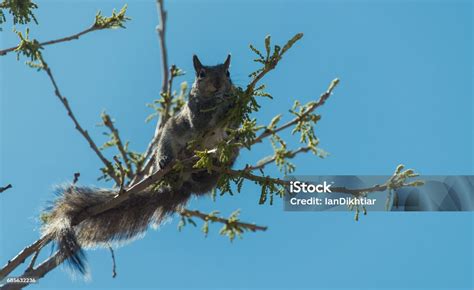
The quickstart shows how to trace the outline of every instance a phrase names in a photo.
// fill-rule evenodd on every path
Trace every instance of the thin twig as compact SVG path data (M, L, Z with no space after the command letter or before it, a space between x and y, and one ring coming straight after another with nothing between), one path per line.
M263 169L266 166L276 161L276 155L272 156L272 157L261 162L256 165L252 166L248 166L243 170L251 171ZM285 157L290 159L300 153L304 153L310 151L312 147L306 146L304 146L292 151L287 152Z
M169 111L171 107L171 103L172 99L171 100L172 93L173 81L175 77L175 72L177 69L176 65L173 64L169 69L169 78L167 88L167 95L168 95L170 99L169 103L166 107L167 113L166 115L169 115Z
M156 28L159 38L162 60L162 73L163 75L162 80L162 84L161 93L167 93L169 89L169 77L168 56L166 42L167 12L164 8L164 4L163 0L156 0L157 10L159 14L160 18L160 24ZM155 137L159 131L165 123L167 118L168 118L168 114L164 114L158 122L155 133ZM166 105L170 106L171 104Z
M78 182L80 175L80 174L81 173L78 172L74 173L74 175L72 185L74 185Z
M274 178L267 176L261 176L252 174L249 170L246 169L238 170L216 166L211 166L211 169L215 171L224 173L229 175L238 177L239 176L245 177L247 179L258 182L269 182L284 186L290 184L290 181L283 180L279 178Z
M286 51L282 51L279 55L279 56L274 59L270 62L265 63L265 65L261 71L256 75L254 77L250 83L247 87L245 92L248 94L251 94L258 83L266 74L274 69L282 58ZM299 40L303 35L301 32L294 36L297 37L297 35Z
M140 171L137 171L135 175L128 185L131 186L132 186L141 181L146 175L150 174L151 171L154 163L154 157L152 154L150 157L145 163L143 167ZM151 143L148 145L152 145Z
M216 216L203 213L197 210L193 210L183 209L180 213L180 215L187 217L195 217L199 218L204 221L208 221L217 222L224 224L228 224L232 223L238 226L239 227L244 228L253 232L258 231L266 231L268 227L264 226L261 226L249 223L234 221L230 221L227 219Z
M160 129L161 127L162 129L166 122L171 116L170 117L170 112L172 104L172 92L173 82L175 75L176 67L173 63L169 69L169 73L168 82L166 89L166 96L165 103L163 106L164 110L161 116Z
M160 127L162 127L165 123L171 116L169 116L172 103L172 93L173 81L175 77L174 71L176 70L176 66L172 65L169 71L169 79L167 89L168 90L166 94L165 103L163 106L163 112L161 118ZM161 135L161 130L152 139L147 148L144 155L144 160L146 160L146 163L142 171L138 173L135 177L135 179L139 179L143 177L143 173L149 172L151 168L153 160L151 160L154 149Z
M111 132L112 133L115 140L117 142L116 145L125 163L127 169L126 173L130 180L134 177L132 165L124 146L119 134L119 132L114 125L109 115L107 114L103 114L102 117L104 124Z
M117 275L116 270L116 261L114 251L110 244L109 243L108 247L110 251L112 260L112 276L114 279Z
M44 60L41 57L40 59L42 66L42 68L47 74L50 80L53 85L55 92L55 94L59 99L67 111L68 115L74 123L75 127L86 140L89 144L89 145L103 163L104 164L108 174L115 182L118 186L120 184L120 180L116 175L112 165L104 156L92 139L89 134L87 130L84 130L77 120L72 110L66 97L62 95L57 84L50 68Z
M8 185L4 187L0 187L0 193L1 193L13 187L12 184L8 184Z
M115 157L113 158L117 165L118 165L120 173L120 179L119 194L121 194L123 193L126 176L125 169L124 169L122 164L117 156L113 156Z
M251 145L262 142L263 139L278 132L288 128L296 124L317 108L325 104L326 100L331 96L333 90L337 85L339 83L339 79L335 78L331 83L327 91L322 94L318 100L308 107L306 111L305 111L299 116L279 127L275 129L271 130L267 129L262 133L255 139L252 141Z
M153 165L152 154L160 135L160 130L164 125L169 117L169 112L172 102L171 95L173 76L171 69L168 66L168 55L166 43L167 12L164 8L164 4L163 0L156 0L157 11L160 19L160 22L156 29L158 36L160 45L162 64L162 83L160 95L167 94L166 102L163 105L164 110L157 122L154 135L147 148L144 155L145 164L142 170L136 174L135 178L129 183L132 185L139 181L147 174L148 174Z
M93 31L105 29L106 28L97 27L93 25L92 26L78 33L65 37L53 40L42 42L41 41L40 46L45 46L69 41L78 39L83 35ZM2 50L0 50L0 55L5 55L8 53L13 51L19 47L17 46L13 47L12 47Z

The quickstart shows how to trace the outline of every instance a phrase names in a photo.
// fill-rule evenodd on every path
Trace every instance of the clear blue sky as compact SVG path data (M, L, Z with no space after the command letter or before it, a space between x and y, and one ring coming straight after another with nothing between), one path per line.
M425 174L473 174L473 7L470 1L193 1L169 1L168 45L170 61L192 73L191 55L196 52L205 64L221 63L232 52L232 75L236 84L245 85L254 66L248 43L261 44L268 33L280 44L297 32L305 32L305 37L287 55L277 70L264 80L276 100L265 101L257 117L265 124L277 112L286 112L296 99L306 102L318 97L334 77L341 77L341 84L321 111L323 117L316 130L322 145L331 155L323 160L307 156L297 158L298 174L390 174L397 164L403 163ZM57 269L30 289L94 288L225 288L304 288L473 289L473 213L370 213L356 224L351 213L283 212L281 200L272 206L258 206L258 188L249 183L238 196L219 197L215 203L208 198L192 201L188 207L208 211L219 208L226 215L238 208L242 208L242 219L270 226L266 233L250 233L233 243L218 235L218 226L212 227L209 237L205 238L198 229L190 227L178 233L176 219L162 226L158 231L150 230L146 237L116 251L118 278L112 279L109 252L103 249L88 252L92 282L72 281L66 271ZM0 260L1 264L39 236L37 217L47 201L53 199L52 186L71 180L74 172L81 172L81 184L106 186L98 182L100 162L73 127L44 73L30 69L11 54L0 58L1 67L0 132L0 184L12 183L14 188L2 194L0 202ZM129 1L129 15L133 18L125 30L103 31L87 35L77 41L47 47L43 53L78 118L99 144L105 140L97 125L100 112L105 109L115 118L124 138L129 139L134 150L144 150L154 130L153 125L143 123L150 110L144 106L157 96L161 82L159 45L154 29L157 19L154 1ZM119 8L128 1L38 1L40 8L36 14L41 25L31 27L32 36L44 40L70 35L85 28L100 8L108 16L113 7ZM267 143L241 155L237 168L268 154L270 147ZM16 37L5 24L0 47L9 47L17 43ZM193 81L190 72L182 80Z

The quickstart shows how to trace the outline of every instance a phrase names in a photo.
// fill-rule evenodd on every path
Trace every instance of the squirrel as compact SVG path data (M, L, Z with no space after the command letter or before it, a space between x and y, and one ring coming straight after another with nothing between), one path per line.
M118 190L76 186L63 186L58 189L58 197L46 211L46 218L41 229L42 235L51 234L60 253L60 258L65 259L72 268L83 274L87 273L86 257L83 249L109 246L111 242L125 242L142 237L150 224L157 226L164 220L187 203L191 196L202 196L215 187L221 174L215 171L183 169L179 174L176 182L151 187L144 191L133 195L117 207L87 218L73 227L73 219L80 213L90 207L106 202L118 194ZM194 156L194 150L212 149L227 136L227 130L237 128L238 124L225 124L224 120L227 113L234 104L233 87L229 71L231 57L229 55L223 64L212 66L203 66L198 57L194 54L193 63L196 75L188 100L178 113L168 119L161 130L153 158L153 170L162 169L174 160ZM230 159L224 166L232 166L238 155L238 149L233 149Z

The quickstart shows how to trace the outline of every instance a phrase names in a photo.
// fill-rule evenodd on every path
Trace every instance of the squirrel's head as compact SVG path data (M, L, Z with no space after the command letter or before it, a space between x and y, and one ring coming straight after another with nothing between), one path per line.
M193 89L197 91L201 97L211 97L217 95L215 94L224 93L231 89L232 83L230 76L229 69L231 57L229 53L227 58L223 64L219 64L214 66L206 66L202 65L199 59L196 55L193 55L193 63L196 75L196 77L193 85Z

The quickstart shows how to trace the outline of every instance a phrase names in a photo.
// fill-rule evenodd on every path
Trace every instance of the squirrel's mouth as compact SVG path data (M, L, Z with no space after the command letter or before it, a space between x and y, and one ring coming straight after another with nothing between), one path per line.
M219 93L223 93L225 90L226 89L222 87L220 88L213 88L208 90L209 94L214 94L214 95Z

